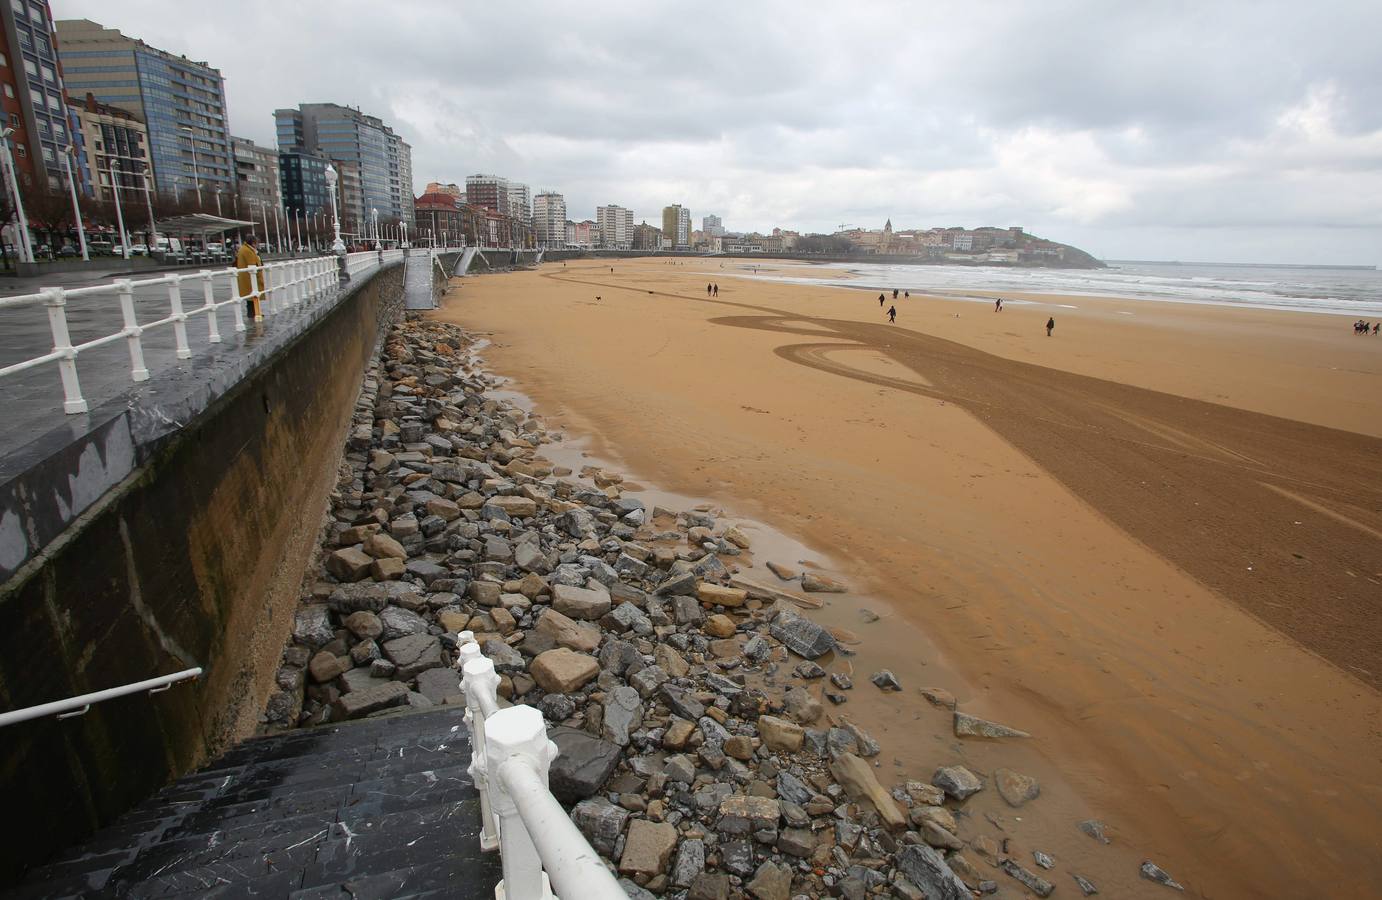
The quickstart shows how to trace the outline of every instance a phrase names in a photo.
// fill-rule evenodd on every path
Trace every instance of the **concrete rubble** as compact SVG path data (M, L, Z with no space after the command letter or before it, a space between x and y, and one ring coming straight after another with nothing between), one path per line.
M822 698L841 704L853 684L833 633L800 613L790 594L734 586L735 558L751 546L747 533L709 510L650 509L622 488L618 474L594 469L577 474L545 461L540 448L561 439L538 418L489 394L497 384L468 352L475 340L455 326L416 320L393 328L359 398L326 528L317 579L303 595L264 723L268 731L465 702L458 685L456 632L469 629L499 672L501 698L541 709L558 750L550 786L631 895L687 898L865 896L961 898L994 891L1003 872L1042 897L1054 888L976 832L982 817L963 812L965 803L986 781L959 764L938 768L932 782L880 783L879 744L854 723L825 715ZM1003 769L990 779L1013 808L1037 799L1036 779ZM1023 737L1020 732L957 712L956 735ZM808 571L801 586L811 592L845 591L840 583ZM902 689L886 669L870 679L884 691ZM930 702L954 710L954 696L926 687ZM795 569L773 565L779 579L799 578ZM1143 876L1174 886L1154 865ZM1086 894L1096 888L1082 876L1073 877Z

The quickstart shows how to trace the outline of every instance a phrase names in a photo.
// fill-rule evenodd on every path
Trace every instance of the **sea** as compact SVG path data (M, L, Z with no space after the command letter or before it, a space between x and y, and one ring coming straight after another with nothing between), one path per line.
M886 265L862 263L831 263L829 268L850 272L849 278L811 276L812 264L789 266L790 274L757 273L755 264L736 260L725 264L742 276L784 282L891 291L895 288L991 303L1005 292L1104 297L1204 305L1216 305L1335 314L1374 319L1382 316L1382 272L1375 267L1319 267L1315 266L1123 261L1109 262L1106 269L1088 270L932 265ZM761 267L784 268L781 260L764 260Z

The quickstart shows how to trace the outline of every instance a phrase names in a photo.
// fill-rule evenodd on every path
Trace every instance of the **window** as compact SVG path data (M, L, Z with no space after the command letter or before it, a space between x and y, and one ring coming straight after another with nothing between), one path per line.
M8 61L6 56L4 53L0 53L0 67L8 67Z
M14 113L9 113L9 122L10 126L17 129L21 126L20 118L18 114Z
M61 189L61 184L58 178L54 175L48 175L48 181L50 190L57 191Z
M27 5L21 0L11 0L12 6L14 10L19 16L27 16Z
M24 67L26 72L30 75L37 76L38 74L38 68L35 62L26 58L24 61Z
M46 96L42 91L31 89L31 99L36 109L40 110L45 106L46 100Z
M56 157L52 148L48 146L44 145L41 148L42 156L44 160L50 163L56 162Z
M17 155L21 158L27 158L27 150L26 146L22 143L16 143L16 149Z
M14 99L16 95L13 87L8 83L4 83L4 93L7 98Z
M43 77L47 82L57 84L57 77L54 69L49 65L42 66Z

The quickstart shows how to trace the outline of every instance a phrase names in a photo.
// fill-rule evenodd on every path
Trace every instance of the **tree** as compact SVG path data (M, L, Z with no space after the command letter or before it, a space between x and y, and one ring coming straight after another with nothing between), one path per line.
M25 213L35 238L42 237L39 243L48 243L50 257L54 251L55 235L60 235L65 239L73 223L70 195L65 192L54 190L35 184L23 193Z

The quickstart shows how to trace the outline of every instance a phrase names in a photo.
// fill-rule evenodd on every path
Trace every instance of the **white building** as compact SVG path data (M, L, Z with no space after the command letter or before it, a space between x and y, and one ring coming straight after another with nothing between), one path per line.
M632 245L634 223L632 211L617 205L608 205L597 208L597 223L599 230L601 247L608 249L630 249Z
M533 200L533 209L535 236L538 246L545 248L559 248L567 244L566 225L566 204L562 194L552 191L545 191L537 194Z
M723 226L721 217L714 215L708 215L703 217L702 231L707 239L713 239L717 237L721 237L725 235L725 230Z

